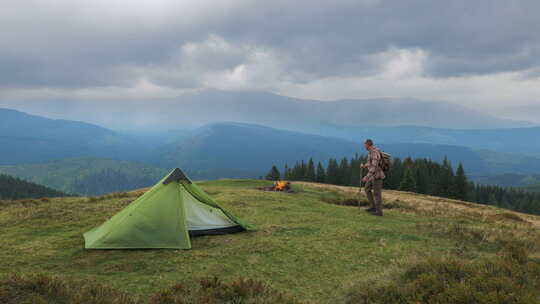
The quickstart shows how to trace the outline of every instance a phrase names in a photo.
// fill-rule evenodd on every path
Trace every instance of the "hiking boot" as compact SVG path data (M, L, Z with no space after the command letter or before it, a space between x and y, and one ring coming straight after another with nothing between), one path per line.
M367 209L364 211L371 213L375 212L376 210L376 208L374 207L372 207Z

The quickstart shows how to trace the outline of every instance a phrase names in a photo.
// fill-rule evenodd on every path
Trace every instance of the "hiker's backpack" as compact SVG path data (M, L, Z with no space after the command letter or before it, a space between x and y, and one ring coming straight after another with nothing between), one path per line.
M382 151L378 151L380 152L381 159L379 165L379 166L385 173L389 171L392 166L392 156L388 153Z

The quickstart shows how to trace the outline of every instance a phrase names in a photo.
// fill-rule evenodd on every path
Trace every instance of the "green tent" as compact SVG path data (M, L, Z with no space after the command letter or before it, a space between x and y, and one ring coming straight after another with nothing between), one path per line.
M191 249L190 236L236 233L250 228L217 204L212 198L190 181L180 169L176 168L153 187L103 224L89 231L84 234L85 248L90 249L162 248Z

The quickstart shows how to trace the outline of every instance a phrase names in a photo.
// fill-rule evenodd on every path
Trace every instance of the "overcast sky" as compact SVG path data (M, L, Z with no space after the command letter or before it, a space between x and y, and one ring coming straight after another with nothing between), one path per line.
M262 90L289 96L327 100L346 98L403 97L454 102L508 117L534 119L526 105L539 105L540 98L540 1L536 0L401 0L265 1L205 0L188 1L168 0L137 1L103 0L1 0L0 5L0 106L13 106L26 100L66 99L74 103L78 100L126 100L176 96L186 92L208 88L231 90Z

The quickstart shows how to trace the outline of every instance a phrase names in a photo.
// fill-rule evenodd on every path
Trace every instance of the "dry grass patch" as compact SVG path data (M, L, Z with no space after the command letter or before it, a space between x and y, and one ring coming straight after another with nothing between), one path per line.
M540 229L540 217L533 215L525 214L508 210L504 210L504 215L501 216L501 209L489 206L468 202L431 196L420 194L390 190L383 190L383 204L392 207L419 215L436 217L440 216L452 218L466 218L483 221L504 221L528 223L533 228ZM307 182L294 182L294 184L309 188L340 193L344 196L356 196L360 200L365 200L365 194L357 187L352 187L323 184Z
M514 213L507 212L503 212L503 213L496 214L491 216L491 218L495 220L506 221L511 221L521 223L531 224L530 222L524 219L520 216Z
M483 304L512 303L519 304L540 303L540 298L538 292L540 288L540 263L529 260L527 249L515 244L509 244L501 250L497 256L474 261L453 257L433 257L417 263L398 275L394 275L385 279L374 279L362 281L349 292L347 303L354 304L359 303L387 304L400 303L420 303L433 304L476 303Z
M153 295L149 295L149 300L144 301L141 299L91 281L69 280L56 276L51 276L44 274L22 276L13 274L0 279L0 303L5 304L132 304L220 304L228 303L233 304L299 304L304 303L293 297L282 293L259 281L250 279L239 279L229 282L224 282L216 277L200 279L197 285L192 284L178 283Z
M299 300L275 290L266 284L262 282L250 279L238 279L234 281L226 283L215 277L211 278L202 278L197 285L177 284L167 289L161 291L151 297L150 304L220 304L224 303L239 304L254 304L258 303L263 304L302 304Z
M131 197L137 197L143 194L145 192L136 191L132 191L134 192L116 192L104 195L98 196L91 196L86 198L87 203L88 202L96 202L104 200L108 200L113 199Z
M78 281L68 281L58 277L41 274L26 276L21 276L14 274L0 280L0 303L7 304L47 304L51 303L58 304L136 304L140 302L131 298L125 293L93 283Z

